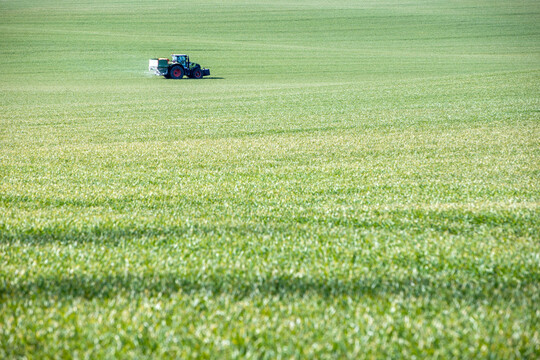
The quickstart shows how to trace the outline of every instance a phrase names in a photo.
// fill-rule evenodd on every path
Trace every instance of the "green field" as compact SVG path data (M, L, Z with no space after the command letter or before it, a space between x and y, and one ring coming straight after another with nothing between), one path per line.
M91 358L252 358L256 359L323 358L435 358L536 359L540 357L540 4L537 0L329 1L317 0L97 1L1 1L0 9L0 359ZM186 53L213 73L203 80L168 80L148 74L148 58L169 56L173 52Z

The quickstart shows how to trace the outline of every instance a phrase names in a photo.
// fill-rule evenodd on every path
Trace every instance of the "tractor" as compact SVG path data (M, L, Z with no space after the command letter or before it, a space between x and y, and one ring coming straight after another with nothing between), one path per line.
M200 79L206 76L210 75L210 70L202 67L198 64L190 61L188 55L182 54L171 54L172 60L170 62L168 58L154 58L149 60L149 71L150 71L157 75L163 76L169 79L180 79L185 76L196 79Z

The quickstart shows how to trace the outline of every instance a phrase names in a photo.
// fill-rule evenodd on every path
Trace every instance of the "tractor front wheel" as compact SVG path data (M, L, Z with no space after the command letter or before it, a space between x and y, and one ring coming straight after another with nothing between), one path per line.
M193 71L192 76L193 78L197 79L201 79L203 77L203 73L202 73L201 69L197 69Z
M169 75L171 79L180 79L184 76L184 72L181 66L173 66L169 71Z

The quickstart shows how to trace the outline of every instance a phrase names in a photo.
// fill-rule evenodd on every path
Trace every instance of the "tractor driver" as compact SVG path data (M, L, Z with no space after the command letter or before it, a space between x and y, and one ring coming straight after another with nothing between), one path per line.
M182 63L182 66L186 67L186 57L184 56L180 56L178 57L178 61L181 65Z

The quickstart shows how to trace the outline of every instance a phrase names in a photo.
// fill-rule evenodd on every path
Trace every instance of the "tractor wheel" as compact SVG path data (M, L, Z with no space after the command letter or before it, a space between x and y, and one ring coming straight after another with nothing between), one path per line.
M200 69L195 69L192 73L192 77L196 79L201 79L203 76L202 70Z
M184 75L184 70L179 66L173 66L169 71L169 75L171 79L181 79Z

